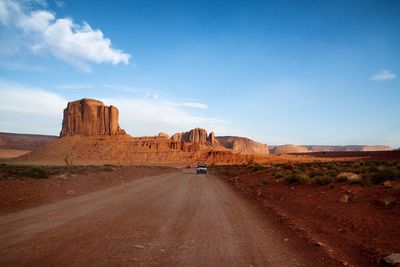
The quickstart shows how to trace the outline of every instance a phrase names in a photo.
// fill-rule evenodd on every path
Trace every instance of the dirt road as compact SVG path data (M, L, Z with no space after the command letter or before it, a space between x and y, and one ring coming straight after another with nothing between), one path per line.
M196 175L190 171L186 170L181 172L144 178L105 190L30 209L0 217L0 266L147 266L312 266L316 264L290 242L290 237L280 231L254 203L244 198L221 180L210 175Z

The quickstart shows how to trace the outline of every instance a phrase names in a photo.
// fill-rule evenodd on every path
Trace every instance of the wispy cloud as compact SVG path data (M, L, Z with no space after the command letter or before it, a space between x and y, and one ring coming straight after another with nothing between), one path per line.
M128 133L136 136L145 135L154 135L161 131L172 133L184 131L197 127L202 127L221 135L227 134L235 132L228 121L220 118L203 114L197 114L209 106L203 103L191 102L168 101L162 98L149 98L144 95L135 97L118 97L104 98L93 96L89 97L101 99L106 105L115 105L120 110L120 124ZM0 131L30 132L35 133L58 134L60 130L63 111L67 104L68 100L59 94L53 93L43 89L29 86L0 79L0 120L2 123L0 126ZM192 109L200 109L195 115ZM82 97L88 96L83 93Z
M63 8L65 6L65 2L61 0L54 0L54 2L59 8Z
M392 70L388 70L386 69L377 72L370 77L370 80L379 81L386 81L395 79L397 76Z
M62 84L64 85L59 85L52 87L55 89L75 90L86 89L94 89L95 87L95 85L93 84Z
M43 9L36 9L32 10L32 5L29 5L29 1L25 2L6 0L0 2L0 24L4 27L15 29L15 34L20 34L25 46L27 43L29 47L34 54L43 53L47 53L84 71L89 72L91 71L90 63L110 63L113 65L123 64L127 65L132 56L118 49L112 48L111 39L105 38L101 30L92 28L89 24L85 22L81 25L73 22L72 18L57 18L53 12Z
M203 103L195 102L183 102L177 103L171 102L167 102L167 104L174 106L181 107L197 109L208 109L208 105Z
M57 94L38 88L32 87L17 83L1 80L0 81L0 108L1 112L5 112L26 114L30 114L33 116L58 117L62 116L62 109L66 107L67 100Z

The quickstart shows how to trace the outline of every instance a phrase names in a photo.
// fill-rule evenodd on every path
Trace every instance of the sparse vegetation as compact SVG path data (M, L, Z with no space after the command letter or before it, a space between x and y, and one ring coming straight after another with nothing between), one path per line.
M388 169L388 168L386 169L382 169L375 173L371 175L371 182L374 184L379 184L384 182L387 180L396 180L400 179L400 172L397 171L393 169Z
M91 172L96 171L106 171L104 172L114 171L117 167L112 165L96 166L32 166L14 165L0 164L0 179L11 179L15 178L22 179L27 178L42 179L46 179L53 175L68 174L79 174Z
M301 184L306 183L309 181L309 176L306 174L302 172L294 172L294 173L287 176L286 176L284 180L286 184L292 184L297 183Z
M49 177L49 175L47 171L42 167L32 166L13 166L2 164L1 164L0 168L1 178L4 179L8 179L11 177L18 178L22 178L27 177L37 179L45 179Z
M333 179L333 177L331 176L326 175L322 176L317 176L314 178L314 182L318 185L326 185L332 183Z

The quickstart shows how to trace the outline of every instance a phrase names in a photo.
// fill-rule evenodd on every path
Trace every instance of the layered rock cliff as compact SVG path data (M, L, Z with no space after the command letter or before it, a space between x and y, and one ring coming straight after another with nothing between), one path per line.
M51 142L59 138L57 136L45 135L26 134L8 133L0 132L0 149L26 150L33 150L43 146L50 142Z
M389 151L393 149L388 146L376 145L378 146L358 145L347 145L343 146L325 145L293 145L289 144L291 145L273 146L270 147L270 154L284 154L297 153L320 152L355 152L378 151Z
M288 144L286 145L279 146L273 147L271 149L271 154L283 154L300 153L305 153L310 152L308 149L302 146L292 145L293 144Z
M244 154L265 155L269 154L268 146L266 145L244 137L228 136L218 136L216 138L221 146L222 146L228 149L232 149L235 153L236 152Z
M304 145L302 146L306 148L311 152L350 152L359 151L389 151L393 149L390 146L378 145L371 146L369 145L347 145L343 146L325 145Z
M201 128L196 128L187 132L183 132L174 134L171 138L171 140L177 142L192 143L196 143L200 145L217 145L218 141L216 140L214 132L212 132L208 135L206 130Z
M77 135L89 136L98 135L112 135L125 134L125 131L119 127L118 120L119 113L117 108L113 106L106 106L100 101L86 98L77 101L69 102L67 107L64 111L64 116L62 124L62 129L60 133L61 137Z

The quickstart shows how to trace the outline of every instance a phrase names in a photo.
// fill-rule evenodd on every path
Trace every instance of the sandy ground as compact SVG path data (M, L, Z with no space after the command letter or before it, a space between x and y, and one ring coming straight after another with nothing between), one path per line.
M299 242L275 222L274 218L269 218L256 203L244 197L220 179L210 175L195 175L191 169L183 171L142 178L107 189L36 207L0 216L0 266L182 266L332 266L331 262L324 262L323 257L313 249L304 245L299 246Z
M393 187L387 187L382 184L365 186L359 184L339 183L325 185L305 184L299 184L287 185L277 180L268 169L254 171L245 166L228 167L214 168L215 174L220 176L227 182L251 199L257 200L260 204L264 206L264 210L280 220L281 224L291 229L308 242L314 243L316 248L327 251L330 257L353 266L378 266L382 257L399 252L400 246L400 230L399 226L400 216L400 198L399 191L393 188L400 185L399 181L391 181ZM391 205L385 207L378 200L390 200ZM344 195L350 196L349 201L344 204L341 200ZM267 182L264 187L262 181Z
M139 166L110 167L98 166L93 166L89 168L83 167L72 167L72 174L65 168L58 174L52 175L46 179L21 178L21 179L15 177L5 178L5 174L0 172L0 189L0 215L18 211L25 209L66 199L105 189L146 177L161 174L175 172L180 170L175 168L165 167ZM52 167L43 167L47 170Z

